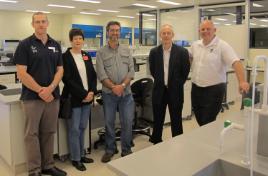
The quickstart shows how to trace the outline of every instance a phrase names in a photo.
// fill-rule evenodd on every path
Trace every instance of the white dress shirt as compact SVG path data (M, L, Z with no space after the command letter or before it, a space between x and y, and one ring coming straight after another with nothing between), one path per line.
M166 50L163 48L163 55L164 71L164 80L166 87L168 84L168 79L169 65L170 55L172 44L170 48Z

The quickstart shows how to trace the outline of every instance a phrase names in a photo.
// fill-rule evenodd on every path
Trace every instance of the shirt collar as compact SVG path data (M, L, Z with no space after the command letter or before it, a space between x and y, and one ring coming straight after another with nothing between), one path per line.
M164 48L162 44L162 48L164 52L171 52L172 44L168 50L166 50Z
M33 33L32 37L31 35L32 40L36 41L40 41L41 43L41 40L37 38L35 34ZM47 43L48 42L51 42L52 40L52 39L47 33L48 39Z
M203 40L203 39L199 41L199 44L203 46L204 47L210 47L216 45L218 43L219 39L216 35L211 42L207 45L204 45Z
M107 44L107 48L109 49L113 49L114 51L114 48L110 47L110 45L108 41ZM115 48L115 50L119 48L120 45L119 42L117 46L119 47Z

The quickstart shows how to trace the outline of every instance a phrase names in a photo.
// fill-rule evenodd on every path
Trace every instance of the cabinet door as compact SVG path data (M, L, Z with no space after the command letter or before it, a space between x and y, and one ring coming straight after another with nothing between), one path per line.
M4 84L15 83L15 74L8 74L4 75L0 75L0 84Z

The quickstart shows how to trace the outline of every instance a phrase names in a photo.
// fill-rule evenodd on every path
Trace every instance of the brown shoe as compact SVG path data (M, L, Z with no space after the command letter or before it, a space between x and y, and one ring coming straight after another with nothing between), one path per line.
M112 160L110 159L112 158L114 154L112 153L105 153L102 157L101 161L104 163L106 163Z
M130 149L129 151L123 152L121 153L121 157L123 157L129 155L133 153Z
M39 172L37 173L32 173L28 175L30 176L41 176L41 173Z

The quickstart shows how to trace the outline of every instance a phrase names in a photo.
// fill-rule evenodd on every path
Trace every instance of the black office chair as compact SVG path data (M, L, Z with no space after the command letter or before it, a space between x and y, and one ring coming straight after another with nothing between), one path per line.
M131 89L133 94L134 102L135 100L135 116L133 126L133 134L142 134L146 135L150 137L151 133L150 126L149 124L152 123L153 119L152 106L152 99L151 101L152 96L153 80L149 78L144 78L135 82L131 85ZM105 127L97 131L99 138L98 140L94 142L94 149L97 149L99 145L101 145L105 144ZM121 132L120 128L116 127L115 129L116 137L116 141L119 141L120 139ZM98 92L98 94L96 100L100 105L104 104L101 96L101 92ZM132 146L134 146L133 140L132 142Z
M151 135L150 129L150 125L153 121L152 102L152 98L153 80L150 78L143 78L139 80L138 80L131 85L131 89L133 94L133 96L135 103L135 115L133 129L133 133L136 134L142 134L146 135L150 137Z

